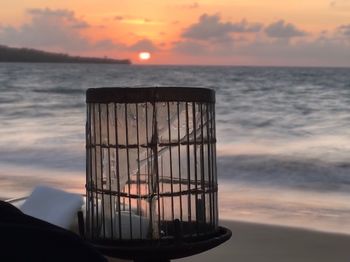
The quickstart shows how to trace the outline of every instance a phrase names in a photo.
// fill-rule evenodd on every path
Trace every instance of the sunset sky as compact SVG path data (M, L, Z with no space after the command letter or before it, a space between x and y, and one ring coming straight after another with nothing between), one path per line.
M194 1L176 0L65 0L11 0L0 3L0 44L17 47L26 47L67 53L75 55L102 56L117 58L129 58L135 63L162 64L207 64L230 65L350 66L350 0L308 0L304 1L286 0L216 0ZM145 62L139 60L138 54L143 51L151 52L151 58Z

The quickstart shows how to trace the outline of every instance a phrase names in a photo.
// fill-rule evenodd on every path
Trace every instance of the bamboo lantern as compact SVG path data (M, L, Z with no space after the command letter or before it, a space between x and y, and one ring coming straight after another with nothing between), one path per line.
M85 236L89 240L107 255L123 258L132 258L136 261L166 261L170 258L177 258L200 252L219 244L230 237L231 231L218 226L218 191L216 165L215 102L215 93L212 89L180 87L146 87L144 88L105 88L87 89L86 158L86 196L87 194ZM207 248L203 247L203 241L207 243ZM155 247L158 251L154 254Z

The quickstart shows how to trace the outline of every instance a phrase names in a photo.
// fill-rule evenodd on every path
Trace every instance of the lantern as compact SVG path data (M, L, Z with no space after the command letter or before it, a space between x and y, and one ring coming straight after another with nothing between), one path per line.
M161 261L191 255L208 249L221 243L229 238L232 233L228 230L218 226L218 191L216 167L215 93L212 89L179 87L146 87L144 88L99 88L87 90L86 160L86 216L85 237L105 254L122 258L132 258L138 261Z

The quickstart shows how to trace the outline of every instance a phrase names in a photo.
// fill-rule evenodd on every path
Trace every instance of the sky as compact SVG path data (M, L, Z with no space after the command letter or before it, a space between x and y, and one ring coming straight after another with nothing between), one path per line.
M200 1L174 0L20 0L0 1L0 44L16 47L25 47L84 56L98 56L123 59L127 58L138 64L246 65L269 66L343 66L350 67L350 0L308 0L304 1L288 0L206 0ZM137 55L141 52L151 52L151 59L142 62Z

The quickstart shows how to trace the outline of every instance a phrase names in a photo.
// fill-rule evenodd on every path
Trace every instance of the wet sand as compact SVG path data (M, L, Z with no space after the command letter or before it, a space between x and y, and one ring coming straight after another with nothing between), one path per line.
M216 248L198 255L182 259L172 260L179 262L232 262L236 261L241 262L350 262L350 235L326 233L295 228L231 221L222 221L221 225L228 227L232 230L232 238L227 242ZM109 261L126 261L120 260L112 259Z

